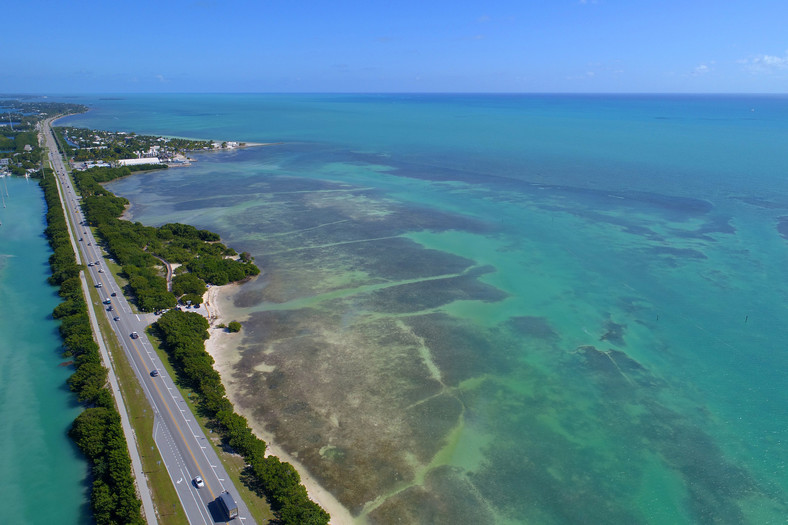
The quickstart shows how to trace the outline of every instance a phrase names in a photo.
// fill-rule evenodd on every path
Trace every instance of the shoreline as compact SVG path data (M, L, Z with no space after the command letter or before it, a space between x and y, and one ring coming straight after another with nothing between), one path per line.
M266 456L273 455L292 464L298 472L310 498L330 514L332 525L354 525L356 521L347 508L329 491L313 478L304 465L277 445L270 434L265 431L263 423L252 419L251 414L245 413L235 398L233 389L231 351L232 339L238 336L218 327L222 323L226 324L233 320L223 317L221 305L236 293L241 284L231 283L223 286L211 286L204 296L203 303L208 313L207 317L210 324L209 332L210 336L205 342L205 349L214 358L214 367L220 375L228 398L233 404L237 413L245 417L254 434L267 443Z

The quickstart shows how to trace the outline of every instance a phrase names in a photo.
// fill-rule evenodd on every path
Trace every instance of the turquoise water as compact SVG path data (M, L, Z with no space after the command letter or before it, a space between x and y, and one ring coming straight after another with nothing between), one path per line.
M13 177L0 182L0 189L5 193L6 208L0 208L0 358L0 417L4 423L0 438L0 490L4 501L0 508L0 521L4 523L65 524L83 524L91 521L88 499L86 463L67 436L71 423L80 411L65 382L72 371L71 366L62 366L60 338L50 312L59 303L56 290L45 282L50 273L48 258L51 252L44 236L46 207L41 190L35 182Z
M194 167L135 176L112 184L111 189L131 200L133 219L152 224L178 220L220 232L229 245L254 254L265 274L236 292L230 313L244 322L232 379L235 402L299 459L364 523L783 523L788 503L785 322L788 215L788 97L701 96L259 95L151 95L93 101L94 111L68 120L83 126L219 140L282 142L274 146L200 155Z

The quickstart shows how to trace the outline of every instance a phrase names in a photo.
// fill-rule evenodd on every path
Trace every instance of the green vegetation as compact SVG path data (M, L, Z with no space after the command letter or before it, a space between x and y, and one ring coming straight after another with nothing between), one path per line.
M162 160L171 160L181 153L198 150L213 149L212 141L194 140L179 138L166 138L158 136L138 135L136 133L116 132L70 127L57 127L56 132L62 136L66 145L64 153L76 162L93 161L113 162L120 159L137 158L143 156L157 157Z
M240 332L241 328L241 323L236 321L233 321L229 323L228 327L228 331L232 333L235 333Z
M180 382L198 394L198 406L203 416L209 419L208 425L221 436L226 445L242 456L248 465L245 474L246 480L257 490L268 498L281 523L285 525L326 525L331 517L318 505L309 499L305 487L301 484L299 474L292 465L273 456L265 457L266 443L254 435L245 417L235 413L231 403L227 398L220 376L213 366L213 358L205 351L204 342L208 337L208 321L196 313L173 310L166 313L153 325L153 329L162 341L162 347L167 353Z
M89 461L93 478L91 497L91 507L97 524L124 524L141 525L145 523L141 515L141 502L136 496L128 450L112 395L106 387L107 370L102 366L98 347L93 337L79 275L81 268L77 263L70 243L68 228L59 198L54 174L47 168L40 183L48 206L46 233L53 251L49 261L52 269L51 284L60 286L59 294L64 300L53 310L53 316L61 321L60 332L64 342L65 355L72 356L76 370L68 380L69 386L86 408L75 420L69 434Z
M0 101L0 107L11 111L0 114L4 124L10 124L2 127L2 135L0 135L0 159L7 159L0 168L0 173L5 171L18 176L38 176L43 158L43 149L39 147L37 136L37 124L43 119L62 114L83 112L88 109L82 105L47 102L25 102L18 100Z
M128 288L139 310L149 312L175 307L178 302L200 304L207 284L221 285L241 280L259 273L259 269L248 256L245 260L231 258L238 254L220 242L217 234L188 225L180 224L166 224L157 228L118 219L129 202L107 191L100 183L126 176L133 172L128 168L94 168L74 174L74 179L83 198L82 205L88 224L97 227L97 232L106 244L107 251L122 268L123 276L128 282ZM166 278L161 275L160 259L174 263L181 263L188 273L182 273L173 278L173 291L168 291Z

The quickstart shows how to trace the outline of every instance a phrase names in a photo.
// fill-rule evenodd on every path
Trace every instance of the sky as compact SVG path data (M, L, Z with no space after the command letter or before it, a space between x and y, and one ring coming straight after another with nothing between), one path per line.
M1 8L3 23L0 32L0 93L245 92L430 92L785 93L788 86L788 0L475 0L330 0L184 1L28 0L5 2Z

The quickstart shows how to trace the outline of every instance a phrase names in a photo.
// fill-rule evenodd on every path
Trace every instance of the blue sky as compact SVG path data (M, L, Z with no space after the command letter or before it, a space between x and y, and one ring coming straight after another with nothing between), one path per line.
M0 10L4 21L0 37L0 92L70 93L74 92L713 92L785 93L788 86L788 0L768 0L559 0L481 1L445 0L351 1L269 0L222 2L212 0L50 1L6 2Z

